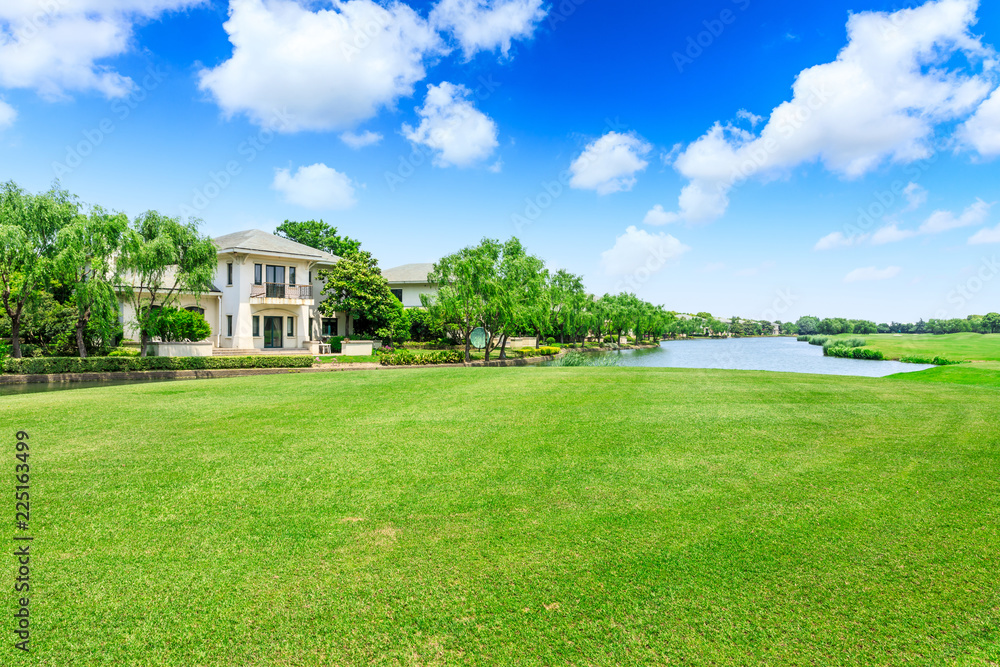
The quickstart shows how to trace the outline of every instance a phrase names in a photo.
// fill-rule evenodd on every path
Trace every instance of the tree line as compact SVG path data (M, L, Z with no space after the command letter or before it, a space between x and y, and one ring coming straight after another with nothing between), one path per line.
M48 353L80 355L107 352L123 334L119 313L119 295L136 313L136 329L141 341L140 353L144 355L150 338L203 333L208 329L200 315L175 308L182 294L199 295L209 290L217 266L216 249L210 238L198 232L199 220L183 221L150 210L131 220L124 214L86 205L57 185L43 193L29 193L10 181L0 187L0 336L10 339L10 356L22 358L25 333L31 340L48 343Z
M988 334L1000 333L1000 313L992 312L985 315L971 315L966 318L920 320L916 323L904 323L894 322L877 324L871 321L840 318L828 318L822 319L812 316L805 316L798 319L794 326L795 330L787 332L803 335L874 334L931 334L940 335L966 332Z

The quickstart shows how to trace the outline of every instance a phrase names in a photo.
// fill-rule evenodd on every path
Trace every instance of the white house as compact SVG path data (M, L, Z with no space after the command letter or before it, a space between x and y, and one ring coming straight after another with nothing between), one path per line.
M209 291L197 298L193 295L182 295L179 307L201 312L212 328L211 340L215 348L239 350L295 350L309 352L310 344L328 336L346 335L346 317L323 318L318 309L323 285L318 276L319 271L339 261L338 256L259 230L249 230L221 236L213 240L217 248L218 264L214 283ZM123 323L134 322L134 313L126 303L121 314ZM126 336L135 336L134 327L126 326Z
M387 281L392 292L403 304L405 308L422 307L421 294L432 295L437 295L437 287L429 282L428 275L433 269L433 264L427 263L416 263L403 265L382 271L382 275Z

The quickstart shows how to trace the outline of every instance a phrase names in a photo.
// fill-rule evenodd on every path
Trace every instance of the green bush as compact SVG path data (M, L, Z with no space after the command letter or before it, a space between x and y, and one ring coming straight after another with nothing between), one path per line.
M965 362L952 360L940 356L930 357L924 357L916 355L909 355L901 358L900 362L908 363L943 366L961 364Z
M548 345L554 345L556 341L554 337L547 337L544 342Z
M608 335L604 337L603 342L606 343L614 343L615 341L614 337L610 335Z
M379 350L377 354L380 365L391 366L422 365L431 365L460 363L464 362L464 352L456 350L445 350L432 352L429 354L419 355L404 348L388 351Z
M603 366L618 366L620 358L616 353L596 353L587 354L577 351L572 351L565 356L550 363L552 367L586 367Z
M334 336L327 339L331 347L331 353L341 353L342 349L341 344L345 337L341 336Z
M87 358L65 357L26 358L18 359L8 358L1 361L3 372L9 374L48 374L172 370L201 370L269 368L304 368L313 366L313 356L259 356L237 357L112 357L88 357Z
M820 335L818 336L810 336L808 342L812 345L822 346L832 338L829 336Z
M108 353L107 357L137 357L140 355L140 351L136 348L116 348Z
M824 352L825 351L833 347L855 348L864 347L867 343L866 339L862 338L830 338L823 343Z
M807 342L812 338L808 335L801 335L797 337L797 341L800 342Z
M170 307L156 309L150 316L145 328L147 335L151 338L158 338L164 342L201 341L211 337L211 328L201 313Z
M861 347L855 347L853 348L841 345L829 347L824 347L824 354L830 357L856 359L863 360L884 360L884 356L882 352L871 348Z

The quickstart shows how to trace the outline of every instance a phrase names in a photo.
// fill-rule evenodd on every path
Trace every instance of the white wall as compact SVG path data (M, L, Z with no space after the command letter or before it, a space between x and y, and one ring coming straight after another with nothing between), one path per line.
M402 301L405 308L409 308L422 307L421 294L437 295L437 287L430 284L396 283L397 284L389 283L390 289L398 290L401 289L403 293Z

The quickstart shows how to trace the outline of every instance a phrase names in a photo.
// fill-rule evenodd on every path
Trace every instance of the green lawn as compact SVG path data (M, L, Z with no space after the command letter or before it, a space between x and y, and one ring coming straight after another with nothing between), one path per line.
M90 389L0 398L0 425L9 444L18 428L31 431L34 653L11 659L14 558L4 557L4 664L122 665L996 665L1000 658L1000 474L1000 395L988 375L948 379L945 369L878 380L744 372L659 369L525 367L279 375Z
M868 340L867 346L882 351L888 359L898 359L903 356L914 355L929 357L940 356L957 361L970 361L977 360L1000 361L1000 334L985 335L972 333L941 335L899 335L885 334L858 336L851 335L846 337L862 337Z

